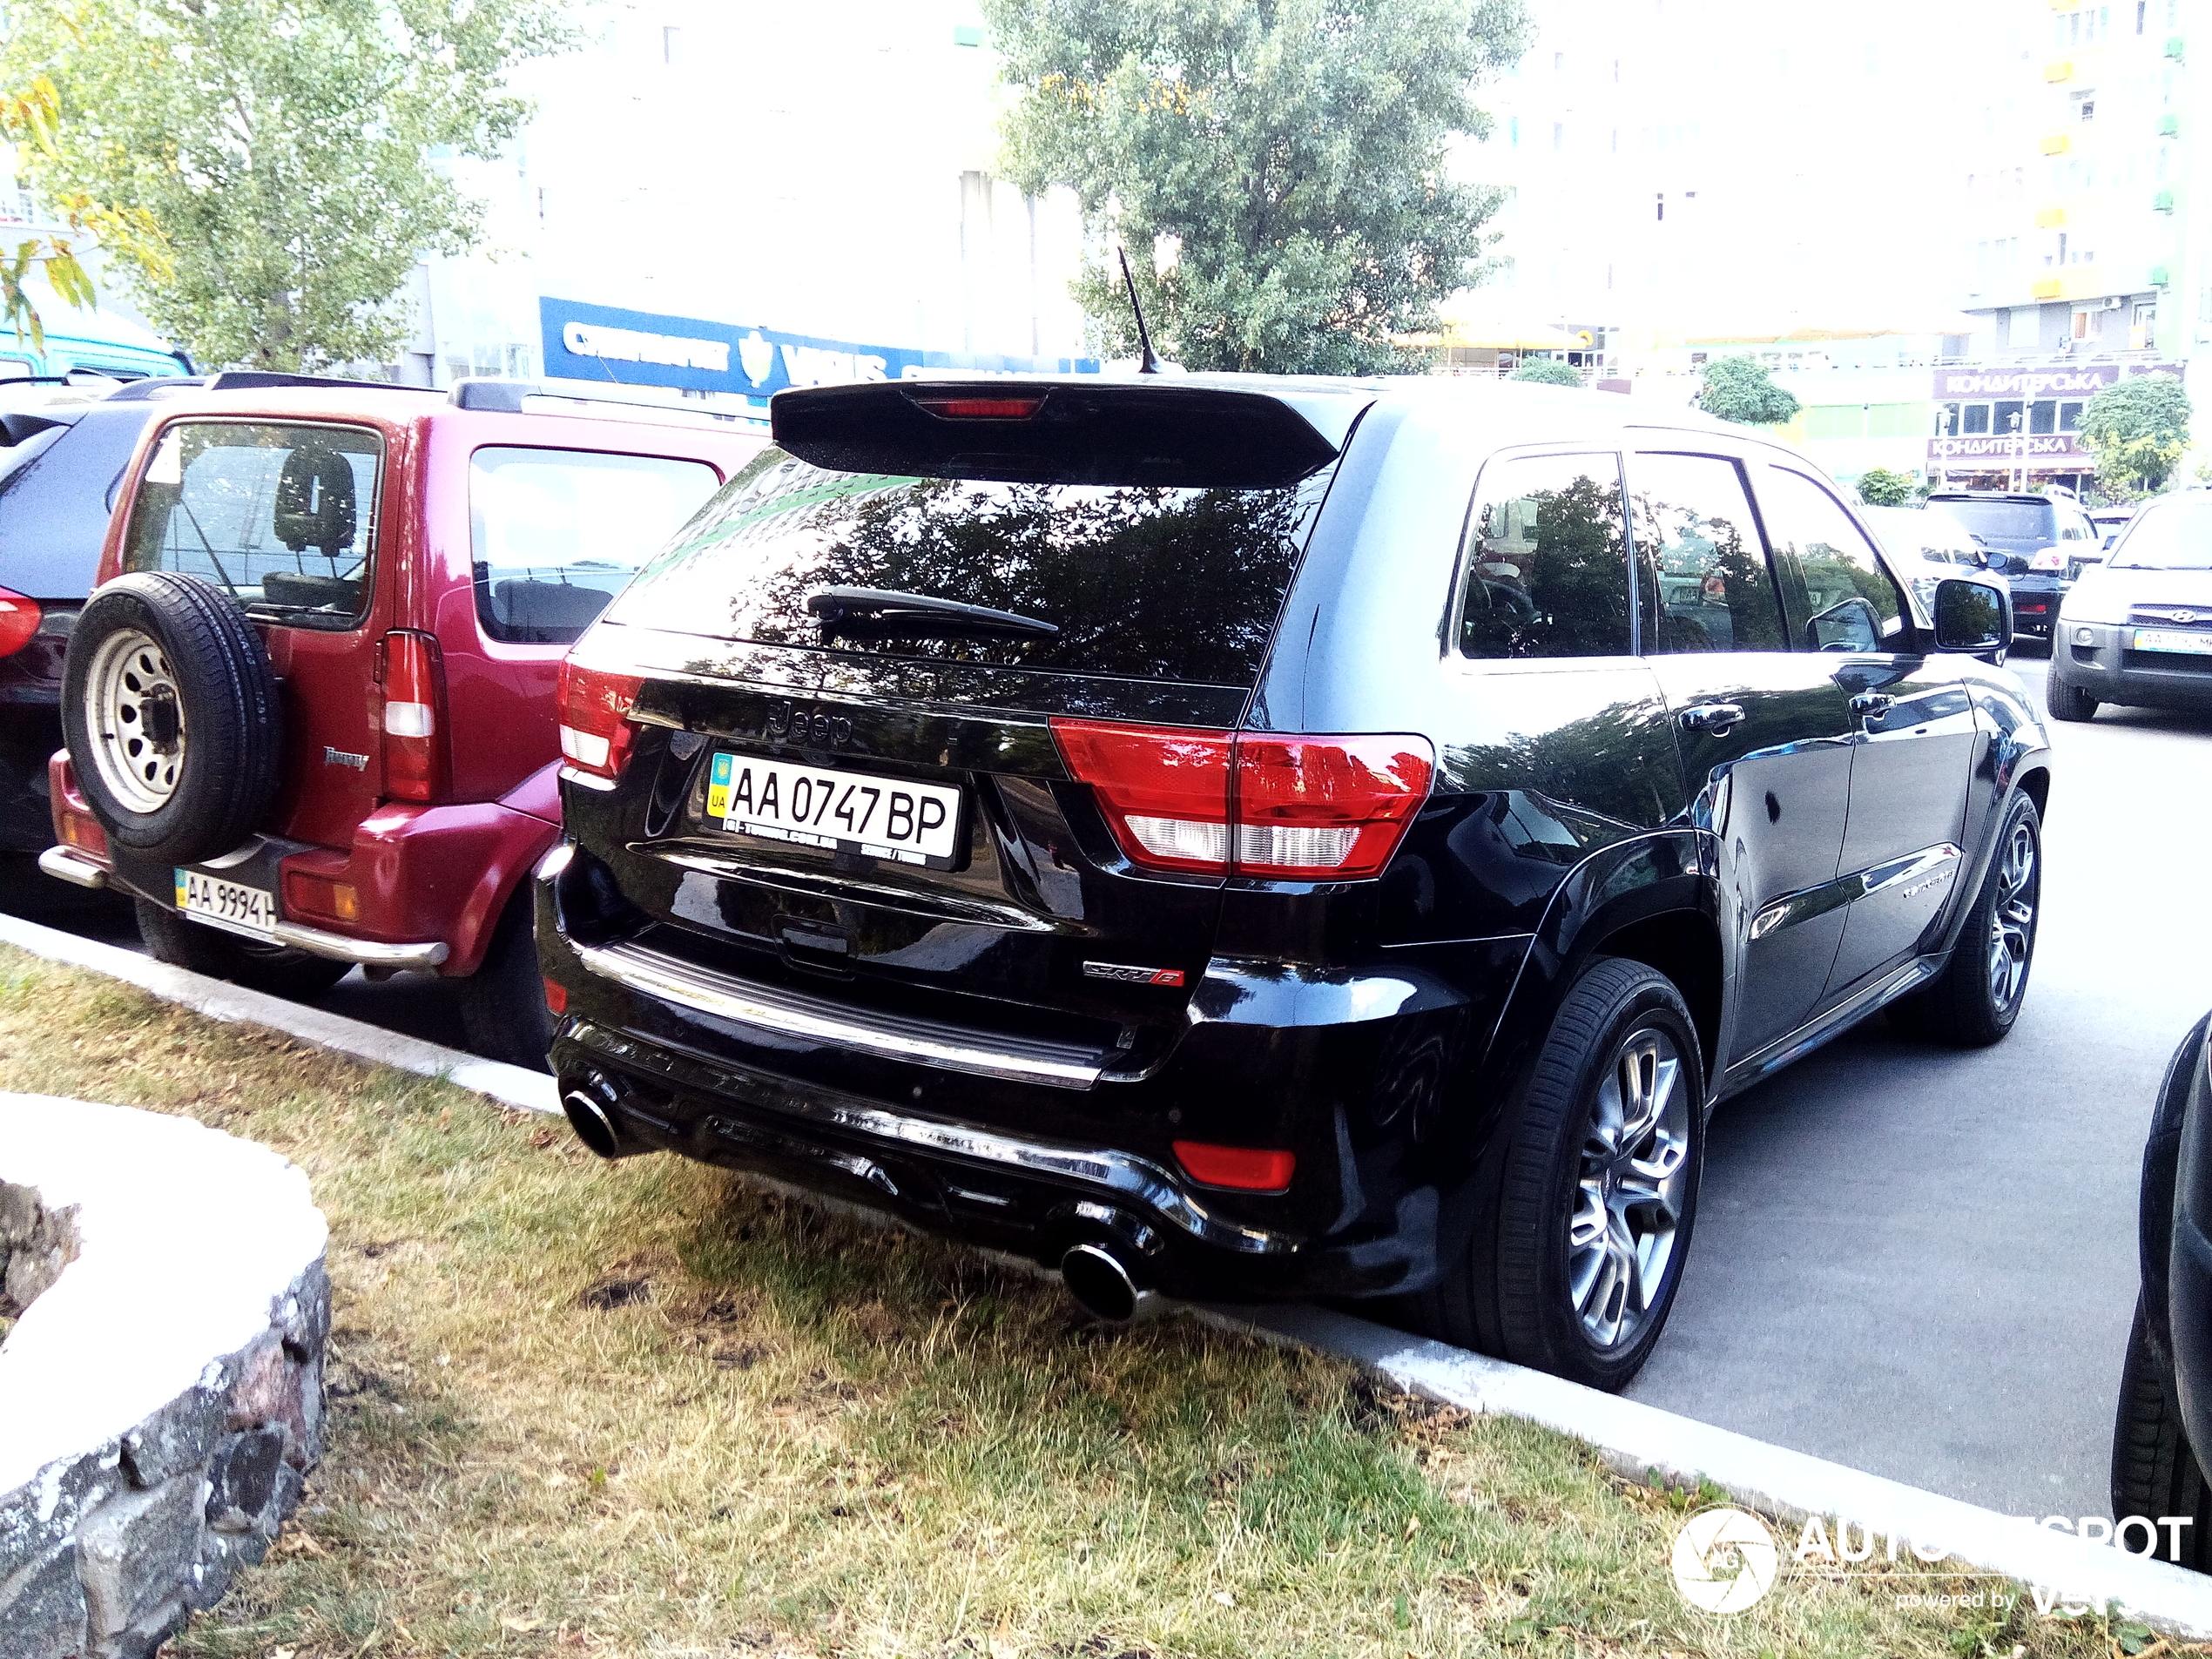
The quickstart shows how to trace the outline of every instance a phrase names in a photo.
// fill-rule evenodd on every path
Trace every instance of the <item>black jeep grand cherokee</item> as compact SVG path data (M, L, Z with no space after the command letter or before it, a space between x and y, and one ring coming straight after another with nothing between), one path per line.
M1446 1339L1607 1387L1627 1382L1655 1344L1682 1275L1710 1107L1878 1008L1960 1043L2001 1038L2018 1012L2034 939L2047 752L2034 715L2000 661L2012 624L2001 588L1946 580L1922 619L1827 483L1797 455L1691 415L1669 421L1621 397L1520 385L1190 378L904 383L786 392L772 405L777 446L725 488L580 642L563 683L566 840L541 869L539 939L559 1030L553 1061L577 1133L605 1156L660 1149L777 1175L1060 1265L1076 1297L1110 1318L1163 1293L1219 1298L1380 1297Z

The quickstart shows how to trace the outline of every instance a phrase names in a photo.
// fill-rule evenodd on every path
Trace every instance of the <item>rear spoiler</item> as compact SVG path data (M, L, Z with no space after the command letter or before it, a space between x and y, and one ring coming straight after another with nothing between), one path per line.
M1339 448L1285 399L1264 393L1201 386L996 379L977 381L927 380L785 390L770 401L773 441L787 453L819 467L851 473L1096 486L1260 489L1291 486L1335 460Z

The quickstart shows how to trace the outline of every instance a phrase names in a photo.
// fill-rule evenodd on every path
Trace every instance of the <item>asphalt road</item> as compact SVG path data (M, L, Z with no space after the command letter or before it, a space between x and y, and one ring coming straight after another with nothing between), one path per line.
M1713 1122L1694 1244L1670 1325L1631 1396L1704 1420L2012 1514L2105 1515L2119 1370L2138 1285L2134 1226L2139 1158L2153 1098L2170 1051L2212 1000L2202 871L2212 846L2212 718L2106 708L2089 725L2051 725L2055 756L2040 933L2023 1014L2007 1041L1987 1051L1947 1052L1896 1036L1878 1019L1719 1109ZM2044 660L2016 656L2013 664L2040 705Z
M1960 1054L1899 1039L1878 1019L1722 1109L1713 1121L1696 1240L1671 1325L1631 1395L1692 1417L2013 1514L2104 1515L2113 1410L2137 1280L2133 1233L2137 1167L2152 1096L2170 1050L2212 999L2200 867L2212 845L2212 718L2107 709L2088 726L2054 726L2058 763L2046 845L2045 913L2026 1008L2012 1037L1993 1049ZM452 985L420 975L368 984L356 970L315 1005L435 1042L464 1046ZM45 880L23 859L0 868L0 909L135 946L128 907ZM2018 656L2013 664L2040 705L2043 661Z

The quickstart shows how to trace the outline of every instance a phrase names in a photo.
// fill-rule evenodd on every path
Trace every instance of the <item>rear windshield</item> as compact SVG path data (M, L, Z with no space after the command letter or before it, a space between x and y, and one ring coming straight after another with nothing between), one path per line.
M911 478L823 470L772 448L724 489L668 550L644 569L607 614L613 622L685 633L901 657L1108 676L1250 686L1253 682L1332 466L1291 486L1258 489L1101 486ZM885 637L880 617L821 613L833 590L865 590L1013 613L1012 624L918 610L911 631Z
M471 550L476 607L483 630L492 638L509 643L569 643L577 639L636 570L712 493L721 482L712 466L691 460L522 447L483 447L471 455L469 489Z
M2048 504L2002 501L1943 501L1930 502L1931 507L1952 516L1971 531L1986 537L2019 541L2052 538L2055 530L2054 510Z
M165 431L148 462L132 510L125 563L131 570L165 570L200 576L226 589L257 620L346 631L358 624L368 609L383 455L383 442L374 431L322 425L187 420Z

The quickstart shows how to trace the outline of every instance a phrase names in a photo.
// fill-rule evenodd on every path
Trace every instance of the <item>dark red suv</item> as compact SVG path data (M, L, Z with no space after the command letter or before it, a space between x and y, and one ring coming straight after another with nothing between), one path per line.
M568 646L676 529L762 447L761 436L702 413L550 397L523 382L465 381L452 393L268 374L223 374L150 423L119 492L95 590L71 635L62 700L66 750L51 762L56 840L40 863L53 876L132 894L147 947L160 960L269 989L312 995L360 963L373 975L412 969L461 979L465 1028L482 1053L542 1067L550 1037L523 878L558 836L556 673Z

